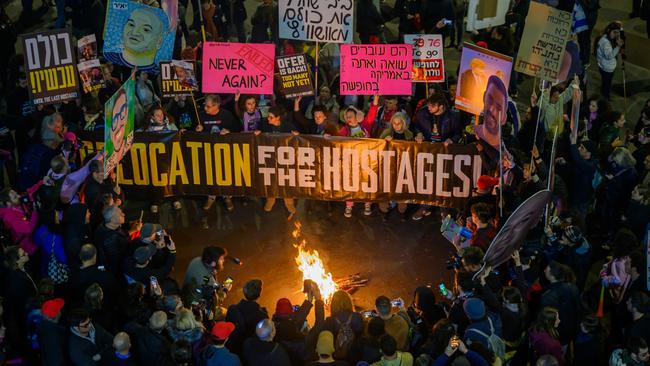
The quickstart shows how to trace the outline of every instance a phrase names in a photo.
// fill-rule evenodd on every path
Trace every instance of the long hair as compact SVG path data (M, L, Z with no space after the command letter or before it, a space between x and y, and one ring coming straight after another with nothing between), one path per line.
M337 290L333 295L331 301L330 307L332 316L336 316L340 313L345 311L352 312L354 311L352 300L351 296L347 292L342 290Z
M559 313L557 309L552 307L544 307L540 312L537 317L531 328L533 330L539 332L546 332L554 338L558 340L559 336L557 329L555 327L555 323L559 316Z
M625 168L630 168L636 166L636 160L630 152L629 150L623 147L616 147L611 155L611 159L619 166Z
M602 35L594 39L594 45L593 50L595 56L597 54L598 46L599 42L602 37L607 37L608 41L612 44L612 47L615 47L613 40L609 39L609 35L612 31L621 29L621 24L618 22L610 22L603 31Z

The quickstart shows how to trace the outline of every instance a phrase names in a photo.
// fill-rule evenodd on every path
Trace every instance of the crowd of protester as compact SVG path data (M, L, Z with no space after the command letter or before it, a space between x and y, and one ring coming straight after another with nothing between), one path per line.
M282 297L270 312L257 302L264 294L261 280L246 281L241 294L232 292L232 281L218 276L229 253L222 247L209 245L183 269L176 266L176 243L157 218L165 197L148 197L148 222L138 219L127 223L124 202L143 200L117 184L114 171L105 176L101 154L78 161L78 133L104 129L103 105L132 72L117 65L103 64L105 87L72 102L38 107L30 103L23 57L15 52L16 34L44 14L24 0L20 21L13 25L3 12L2 90L7 111L0 118L0 161L3 167L0 218L2 222L0 286L0 364L93 366L97 365L419 365L650 365L650 300L647 287L646 248L642 245L650 216L650 100L637 117L609 107L611 81L624 45L621 23L611 23L602 34L591 33L598 14L598 0L577 0L587 17L590 30L577 36L583 66L595 60L602 76L602 94L587 95L592 86L581 70L576 78L546 89L545 95L522 98L516 76L508 87L523 113L510 110L503 131L503 184L499 184L499 159L494 147L475 137L473 116L455 108L456 76L448 72L446 83L416 86L413 96L338 96L338 53L334 44L320 50L318 96L286 100L277 93L272 96L211 94L197 97L198 117L191 97L162 98L156 75L137 72L136 129L151 133L192 130L203 133L292 133L415 141L419 143L474 144L491 171L479 178L465 207L458 210L393 202L363 202L363 215L381 214L387 221L395 211L404 221L432 220L449 215L471 232L471 239L455 238L460 254L449 262L455 283L416 287L410 299L393 299L390 293L377 297L373 310L358 311L347 292L339 291L325 300L315 283L305 282L305 300L297 305ZM399 17L399 33L443 33L449 47L460 47L463 37L509 56L515 55L530 0L515 0L506 25L465 35L463 24L466 4L461 0L397 0L394 6L357 0L356 27L363 42L387 42L383 24ZM277 39L277 4L264 0L250 18L242 0L201 0L208 40L274 42L283 55L305 51L313 63L315 50L308 44ZM508 216L523 201L546 186L553 179L551 208L505 265L481 270L484 253ZM104 1L56 1L58 28L68 22L77 37L95 32L100 44L105 6ZM188 0L181 0L175 59L201 59L198 10L192 23L184 24ZM196 197L200 213L193 224L209 228L209 212L217 201L229 211L237 209L240 197ZM571 141L568 111L573 90L582 87L583 95L577 141ZM571 12L574 0L545 0L547 4ZM172 209L182 211L191 197L172 197ZM549 162L556 126L559 131L556 160ZM283 198L290 219L297 213L294 199ZM346 202L340 211L347 219L353 215L354 202ZM265 197L263 210L272 211L276 198ZM650 7L634 3L636 15ZM234 305L223 307L226 296Z

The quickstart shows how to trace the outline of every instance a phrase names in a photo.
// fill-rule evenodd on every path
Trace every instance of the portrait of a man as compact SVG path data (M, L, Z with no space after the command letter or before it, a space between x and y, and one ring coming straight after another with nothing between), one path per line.
M504 125L507 118L507 112L508 96L506 87L502 80L497 75L493 75L488 79L486 88L483 97L484 106L483 111L484 120L483 124L475 127L475 132L478 137L493 147L498 148L500 139L499 132L499 124Z
M153 64L155 61L156 54L163 41L164 30L167 29L163 22L154 11L154 10L142 7L134 10L129 17L124 27L122 35L123 46L124 46L122 55L125 61L134 66L147 66Z
M470 68L465 71L461 74L460 85L460 96L467 99L471 100L480 95L486 82L485 63L482 59L474 58L470 62Z
M105 131L104 135L106 156L105 170L106 174L110 173L112 169L116 167L128 151L132 143L133 135L134 111L132 106L134 98L134 81L130 78L111 98L106 104L105 109Z

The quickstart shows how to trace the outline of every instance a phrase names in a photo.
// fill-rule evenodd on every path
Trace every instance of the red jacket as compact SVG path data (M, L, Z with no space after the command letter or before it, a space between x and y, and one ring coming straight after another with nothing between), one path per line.
M22 249L30 255L34 254L38 248L32 239L32 235L38 223L38 212L33 209L30 216L23 207L7 207L5 208L0 208L0 219L2 220L5 227L9 232L13 242L19 244ZM37 184L26 191L31 200L33 195L43 183L40 180Z
M371 104L370 108L369 108L368 112L360 123L362 129L367 137L370 137L370 133L372 129L372 126L376 118L378 109L378 105ZM339 130L338 135L347 137L350 136L350 129L347 123Z
M534 350L535 354L535 359L543 355L551 355L555 357L558 361L561 366L565 365L565 361L561 343L545 331L538 332L531 329L529 334L530 338L530 342Z

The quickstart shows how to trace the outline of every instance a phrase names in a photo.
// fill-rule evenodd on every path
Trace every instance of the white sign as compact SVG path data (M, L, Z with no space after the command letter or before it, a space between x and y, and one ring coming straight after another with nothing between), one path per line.
M353 43L353 0L278 0L279 20L279 38L320 42L343 43Z

